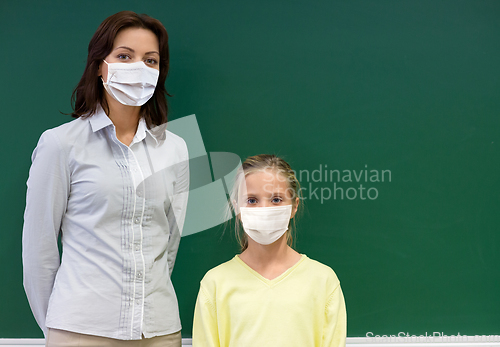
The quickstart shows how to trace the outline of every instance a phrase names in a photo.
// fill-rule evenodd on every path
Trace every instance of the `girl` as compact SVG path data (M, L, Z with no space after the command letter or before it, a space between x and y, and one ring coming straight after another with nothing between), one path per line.
M167 112L165 81L169 66L168 33L159 21L148 16L125 11L109 16L99 27L90 41L86 68L74 93L75 101L73 116L77 119L43 133L33 154L28 184L23 240L24 285L33 314L46 337L46 346L181 346L181 328L176 297L170 278L174 264L186 209L189 177L187 148L184 140L166 130ZM60 234L63 248L61 263L57 242Z
M193 331L193 347L263 346L337 347L345 345L346 331L346 313L343 296L338 279L331 268L296 252L292 247L292 220L300 205L300 187L293 171L284 160L273 155L258 155L247 159L238 174L231 196L232 206L236 217L236 231L242 250L241 254L209 271L202 280L195 308Z

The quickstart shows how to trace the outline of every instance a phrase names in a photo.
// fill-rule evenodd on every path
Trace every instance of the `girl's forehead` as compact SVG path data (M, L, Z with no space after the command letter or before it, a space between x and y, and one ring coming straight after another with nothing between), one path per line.
M266 170L259 171L245 175L245 179L242 183L244 191L248 190L249 191L266 189L279 190L286 190L288 187L288 183L286 177L280 173L275 170L268 169Z
M268 182L272 180L285 181L286 177L281 173L277 170L271 169L264 169L248 174L245 178L247 179L251 179L255 181L256 181L262 180Z

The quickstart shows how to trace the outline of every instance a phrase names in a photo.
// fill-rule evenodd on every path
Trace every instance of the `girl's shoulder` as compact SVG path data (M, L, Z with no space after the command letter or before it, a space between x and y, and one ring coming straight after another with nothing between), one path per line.
M213 282L217 282L221 280L221 279L230 278L240 271L237 256L235 256L230 260L225 262L209 270L205 275L201 281L207 283Z
M339 284L340 282L336 274L333 269L329 266L318 261L312 259L306 256L305 255L306 259L303 261L304 267L302 270L308 273L308 277L312 280L316 279L322 281L327 281L330 285L335 286Z
M334 270L329 266L316 260L312 259L305 255L303 255L305 258L304 262L305 261L307 265L308 266L317 271L319 271L327 273L334 273Z
M240 266L237 262L237 255L230 260L223 263L209 270L204 276L200 283L200 289L208 295L211 296L217 291L216 288L228 287L232 287L237 286L241 279L241 270Z

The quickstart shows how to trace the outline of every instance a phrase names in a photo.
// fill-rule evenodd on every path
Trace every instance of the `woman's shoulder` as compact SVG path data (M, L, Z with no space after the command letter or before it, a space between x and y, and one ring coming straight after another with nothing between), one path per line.
M174 146L180 149L186 149L187 151L187 146L185 141L183 138L168 130L165 130L165 142L166 140L169 144Z
M46 130L41 134L38 143L38 147L42 144L49 146L51 145L63 148L70 143L74 141L75 138L82 134L83 130L88 127L88 122L80 118L68 122L60 125Z
M47 132L51 132L59 134L62 133L67 133L68 131L79 130L86 127L89 127L89 123L88 119L80 118L76 118L52 128L51 128L45 131Z
M188 152L187 145L184 139L176 134L167 129L167 123L147 129L148 131L155 139L159 145L158 147L160 151L168 150L181 155L183 158L188 156Z
M174 133L169 130L165 130L165 134L166 138L175 143L180 144L185 144L185 143L184 139L180 136Z

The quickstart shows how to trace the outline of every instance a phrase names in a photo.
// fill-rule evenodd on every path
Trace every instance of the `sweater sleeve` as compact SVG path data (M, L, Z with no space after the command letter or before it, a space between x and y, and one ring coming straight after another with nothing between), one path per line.
M205 290L202 285L200 288L197 299L195 309L193 326L192 345L194 347L220 347L216 310Z
M22 241L22 251L24 286L31 309L38 324L46 335L47 329L45 323L50 295L51 295L56 274L60 264L60 257L57 242L63 216L66 210L70 181L66 155L62 151L58 138L49 131L42 134L32 157L32 163L27 184L27 192Z
M330 296L325 309L325 325L323 331L323 340L322 347L344 347L346 344L347 322L345 302L341 288L339 284Z

